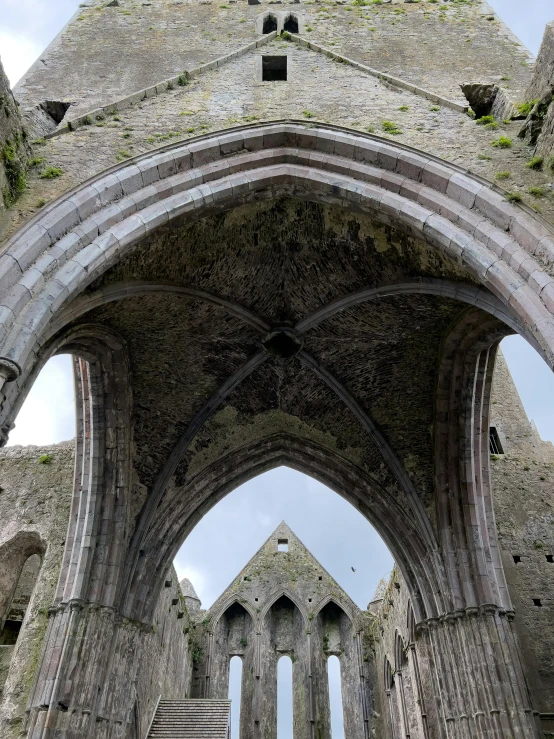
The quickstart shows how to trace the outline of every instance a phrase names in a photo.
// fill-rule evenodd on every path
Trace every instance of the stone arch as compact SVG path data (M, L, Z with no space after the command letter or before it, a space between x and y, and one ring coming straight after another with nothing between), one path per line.
M309 649L306 631L307 620L305 612L292 592L287 588L283 588L271 595L265 607L262 611L263 615L260 620L260 653L264 655L260 668L260 679L257 686L259 711L258 718L262 735L276 736L277 727L277 675L278 663L283 656L290 657L292 662L294 736L305 737L309 723L308 702L307 697L310 693L309 664Z
M39 556L41 563L46 551L46 544L37 532L27 531L21 531L0 546L0 633L4 627L5 622L8 618L14 596L24 567L29 558Z
M546 223L522 209L506 202L495 188L453 166L403 146L369 136L327 127L309 129L291 122L250 127L215 137L208 136L197 143L168 147L155 154L144 156L97 177L45 209L11 239L0 261L0 286L8 292L2 324L2 355L6 361L2 372L4 380L29 371L30 351L39 343L54 315L147 233L175 216L230 207L251 191L258 197L275 196L281 183L293 185L300 195L305 184L316 199L319 193L344 205L367 208L413 232L423 232L430 243L463 264L469 274L484 286L518 319L526 338L536 346L552 367L553 359L551 321L553 282L545 268L554 261L553 233ZM228 170L229 155L239 151L232 157L243 169L240 188ZM32 293L17 286L25 272L31 270ZM54 266L47 252L60 241L61 255ZM174 187L185 180L189 188L174 196ZM221 182L216 201L210 194L215 181ZM168 185L146 192L154 180ZM54 281L59 285L45 305L46 295L52 292ZM206 162L210 162L210 176L202 170ZM286 166L278 164L283 156L290 158ZM84 232L77 227L86 222L89 227ZM298 154L288 153L291 146L297 147ZM17 388L7 388L17 397Z
M46 550L46 545L38 533L32 531L20 531L0 547L0 637L3 644L15 644L18 637L18 630L13 630L12 638L8 638L8 632L3 639L1 634L6 627L6 620L16 622L21 626L32 597ZM27 567L27 569L33 560L31 571L27 573L27 583L21 582ZM20 604L13 603L19 592L22 597Z
M443 348L441 378L451 377L437 389L437 533L420 505L408 474L377 426L344 386L304 351L301 359L334 391L371 437L411 510L373 511L384 539L392 547L408 583L418 622L427 622L430 644L444 655L447 640L434 619L447 613L459 631L471 616L492 620L514 655L517 651L506 624L511 610L492 532L486 529L493 522L482 434L495 342L508 325L523 335L552 366L554 359L554 281L551 275L554 256L553 230L530 210L506 202L499 189L455 166L390 141L321 124L307 129L302 122L278 122L233 130L170 146L114 167L46 207L11 239L0 259L0 289L4 298L0 316L0 425L4 441L34 373L70 325L59 325L63 314L70 318L75 299L86 303L86 288L136 247L147 234L177 218L190 221L249 202L289 195L308 201L324 202L364 213L407 234L416 235L457 265L478 289L484 316L468 310L466 330L455 326ZM157 510L185 449L214 408L266 358L261 351L230 377L203 406L173 450L150 491L121 569L125 536L109 536L124 531L128 508L124 488L129 486L129 455L126 451L124 402L109 410L122 421L109 484L103 470L91 482L88 473L102 457L87 441L78 453L79 460L93 459L93 466L77 464L76 497L90 505L90 523L103 555L97 557L87 543L83 521L75 517L65 556L56 604L72 612L68 620L76 630L83 607L79 593L119 615L148 619L152 588L144 574L145 552L158 575L180 537L202 508L180 510L165 551L156 550ZM256 459L235 472L212 468L220 485L204 491L208 499L236 480L282 459L330 480L338 490L349 477L363 488L387 492L337 458L298 441L287 448L283 437L268 450L260 439ZM109 363L114 352L105 348L107 373L100 372L100 363L79 367L83 392L81 427L106 417L99 388L116 365L124 377L125 361ZM44 680L33 705L51 705L65 678L44 665ZM97 357L99 339L92 329L85 346L76 334L75 345ZM517 675L518 722L526 711L523 681ZM113 493L116 467L123 481L121 495ZM117 523L99 515L113 506ZM52 625L47 639L66 639ZM390 526L393 518L408 525L404 532ZM125 399L120 383L113 394ZM47 650L45 664L56 656ZM448 388L456 386L460 391L457 397ZM459 410L464 424L455 422Z
M228 609L231 606L236 603L242 607L250 616L254 623L257 619L257 615L246 599L239 599L232 594L221 602L216 603L210 610L209 616L212 627L215 626L220 619Z
M314 689L314 708L316 724L319 734L326 736L331 734L331 713L328 671L328 660L332 655L339 659L342 688L342 705L345 735L354 739L366 739L368 726L366 721L371 701L360 660L362 649L361 643L362 637L356 623L342 603L333 597L327 597L319 606L317 613L311 623L312 669L312 678Z
M233 656L239 656L243 663L243 687L241 701L243 705L253 702L253 689L252 680L247 677L254 671L256 648L256 634L255 621L250 612L238 599L233 599L222 611L219 617L214 621L210 636L210 654L207 663L209 667L209 694L205 697L218 698L227 698L229 687L229 677L230 661Z
M352 609L348 603L341 602L330 593L318 602L313 610L315 616L319 615L322 609L329 603L333 603L342 610L350 621L354 629L359 629L360 625L357 621L357 619Z
M74 488L65 547L39 669L30 700L34 707L29 716L29 731L41 730L51 714L57 715L71 700L68 691L77 686L85 703L110 704L115 691L122 691L112 667L126 644L118 639L114 626L118 615L114 606L123 571L122 567L131 514L129 503L129 419L130 405L127 355L119 337L102 326L84 324L60 333L44 346L27 386L50 356L59 353L73 354L76 383L76 442ZM103 652L101 669L106 679L100 691L82 669L72 680L68 679L69 671L94 659L96 647L88 639L75 640L74 635L84 623L111 647ZM72 664L61 663L52 677L52 663L56 664L60 638L71 655Z
M287 32L296 34L300 33L300 26L301 22L299 17L297 13L291 12L285 16L283 26L283 30Z
M282 598L288 599L298 610L302 617L304 624L308 624L308 614L305 607L299 600L294 591L290 588L285 587L281 587L270 593L265 603L260 612L259 618L259 622L261 625L272 607Z
M152 551L152 558L156 565L148 570L148 576L152 578L147 590L152 589L153 601L144 605L146 614L155 602L156 584L160 582L158 573L163 572L175 556L182 542L203 515L229 492L248 480L270 469L284 465L310 475L350 501L378 531L394 556L420 609L421 619L428 613L440 613L445 605L435 597L447 589L433 536L429 537L426 528L420 528L414 523L415 515L408 515L391 497L391 493L332 450L324 449L310 441L285 434L276 434L225 456L190 481L184 490L179 488L175 493L176 508L170 499L166 504L172 507L173 515L171 520L162 515L158 517L159 526L151 535L151 540L156 542L156 552ZM189 494L202 502L197 510L188 513L185 501ZM406 534L400 540L397 535L398 520ZM391 514L385 513L389 505ZM164 541L163 550L158 546Z
M263 14L261 21L262 34L268 34L274 32L280 33L278 19L275 13L267 12Z

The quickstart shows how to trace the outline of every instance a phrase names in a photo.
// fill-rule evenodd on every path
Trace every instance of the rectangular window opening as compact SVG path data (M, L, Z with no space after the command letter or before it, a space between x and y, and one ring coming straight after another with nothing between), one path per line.
M521 562L521 556L519 555L511 555L513 556L513 560L515 564L517 564Z
M546 556L545 554L546 560L549 563L554 563L554 555L552 554L547 554Z
M278 539L278 551L283 552L288 552L288 539Z
M489 442L490 455L497 455L504 454L503 448L496 427L490 427Z
M287 81L287 56L276 56L264 55L262 58L262 81Z
M535 598L533 598L533 604L538 607L542 607L542 604L541 599Z

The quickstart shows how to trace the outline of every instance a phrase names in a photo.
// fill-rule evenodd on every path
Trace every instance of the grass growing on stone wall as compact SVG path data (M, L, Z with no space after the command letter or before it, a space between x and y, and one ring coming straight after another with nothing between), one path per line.
M42 179L55 179L63 175L63 169L53 166L49 166L38 175Z
M6 207L10 207L25 190L27 186L27 182L24 167L19 154L21 144L20 140L17 136L13 141L7 140L1 151L1 159L3 163L7 184L2 193L4 203Z
M394 135L399 135L403 133L394 122L390 121L382 121L382 127L385 132Z
M544 197L545 193L545 191L542 187L538 186L530 186L527 191L530 194L535 197Z
M44 454L39 457L38 462L40 464L46 465L50 465L52 462L52 456L48 454Z
M538 99L525 102L516 105L516 110L520 116L527 117L533 108L537 103Z
M510 202L522 202L522 197L520 193L516 192L507 192L506 195L506 199Z
M495 174L495 179L499 180L503 180L508 179L511 177L511 172L507 171L500 171Z
M504 136L500 136L498 139L491 142L492 146L499 148L505 149L507 148L511 148L512 144L512 140L508 137Z
M526 163L526 167L535 170L542 170L544 161L543 157L539 155L534 156Z

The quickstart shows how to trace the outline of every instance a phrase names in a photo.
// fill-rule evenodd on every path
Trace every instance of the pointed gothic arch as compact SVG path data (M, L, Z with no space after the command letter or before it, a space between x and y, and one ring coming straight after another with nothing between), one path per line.
M473 616L492 621L511 655L518 655L509 624L511 609L495 542L487 459L483 444L495 343L509 330L519 331L552 366L554 358L554 283L548 267L554 256L553 230L532 212L507 202L493 186L446 162L389 141L321 124L308 129L301 123L281 122L233 130L164 148L113 168L50 204L11 239L0 259L0 287L5 297L0 324L1 430L5 439L32 379L57 346L84 356L78 369L84 389L80 412L75 512L89 505L86 523L74 514L56 605L71 612L69 631L58 634L52 626L33 705L33 721L52 721L61 680L50 677L58 640L71 645L80 618L96 618L93 603L110 609L113 619L106 631L117 648L116 617L148 622L157 586L175 548L204 508L237 481L283 460L350 494L365 515L372 516L406 577L418 623L429 628L428 638L439 655L446 653L436 618L449 614L462 631ZM87 289L130 254L151 234L170 223L189 223L251 203L292 195L307 203L330 203L346 212L361 212L411 238L418 238L459 268L460 288L440 284L459 303L470 303L468 286L478 291L479 307L460 315L443 342L436 402L436 438L437 480L432 505L422 499L395 448L353 392L303 345L314 316L305 315L282 335L297 347L299 361L327 387L361 426L377 450L388 478L385 484L363 472L338 452L284 430L258 437L170 491L180 463L206 423L235 390L267 362L261 319L255 341L262 348L235 367L195 411L177 441L162 455L136 526L129 519L130 456L129 419L131 400L125 389L125 345L100 334L107 329L73 319L91 297ZM523 717L528 708L521 674L505 677L516 697L516 713L524 733L534 733ZM101 464L105 428L115 431L116 444L105 466ZM198 491L196 503L177 502L174 490ZM100 434L89 438L84 430L91 424ZM245 316L244 306L237 304L232 310ZM106 393L107 377L116 376ZM494 652L493 662L507 657ZM414 283L413 295L424 292ZM449 664L437 668L447 675Z

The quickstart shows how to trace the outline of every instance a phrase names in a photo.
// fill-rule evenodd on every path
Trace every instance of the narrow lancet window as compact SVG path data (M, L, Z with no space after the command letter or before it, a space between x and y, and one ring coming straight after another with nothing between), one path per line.
M228 697L231 702L231 730L230 739L240 739L241 694L242 686L242 659L238 656L233 656L230 661L229 678L229 686Z
M291 14L287 18L284 24L284 30L290 33L298 34L299 30L299 25L296 16Z
M496 427L490 427L489 442L490 454L495 455L503 454L504 453L503 449L498 432Z
M268 34L274 31L277 31L277 20L274 15L270 14L264 19L263 28L263 34Z
M293 669L291 657L286 656L279 658L277 674L277 739L293 739Z
M342 695L341 672L340 661L337 656L333 655L328 658L327 666L328 670L329 697L331 724L331 735L332 739L345 739L344 726L343 701Z

